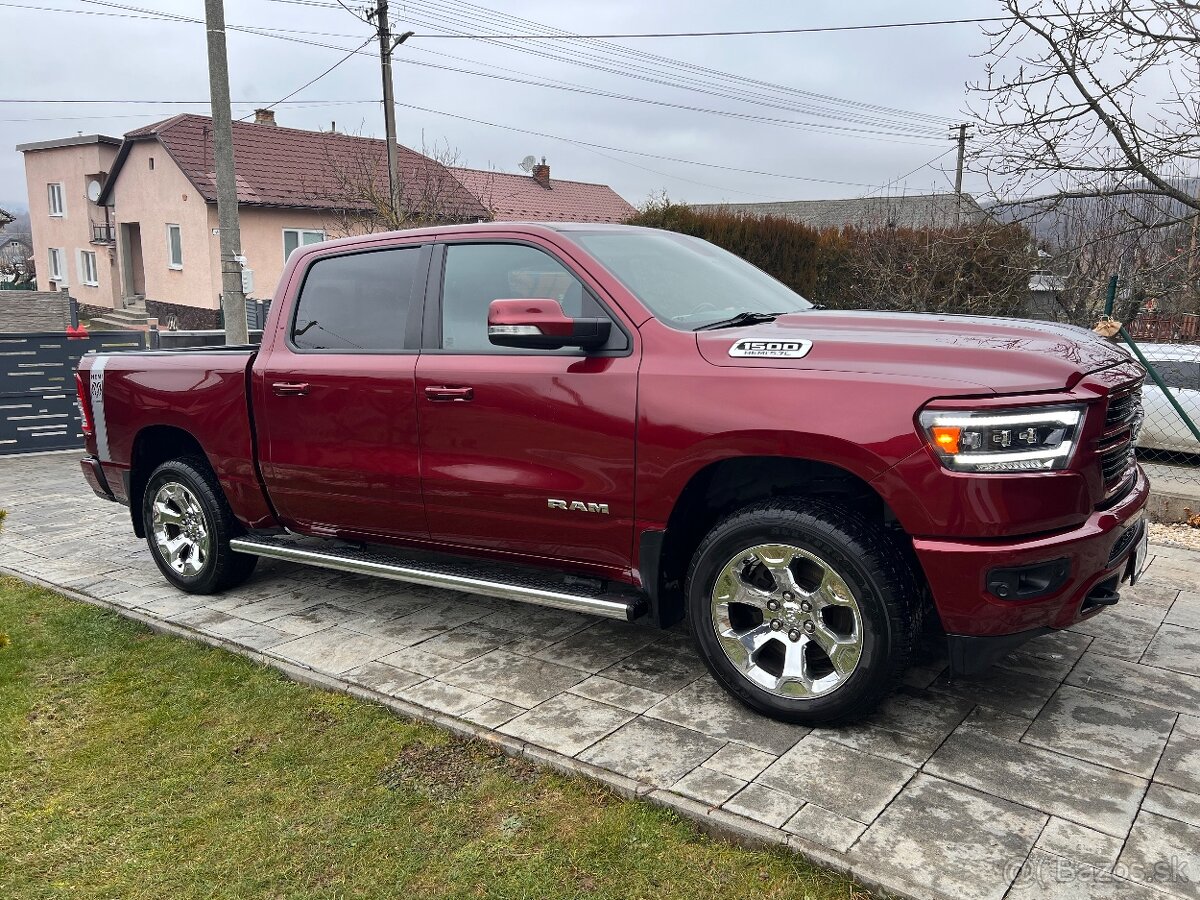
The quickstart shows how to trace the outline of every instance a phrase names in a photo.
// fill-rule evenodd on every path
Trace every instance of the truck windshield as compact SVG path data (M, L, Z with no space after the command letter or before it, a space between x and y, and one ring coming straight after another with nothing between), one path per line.
M733 317L740 313L785 313L811 309L812 305L801 296L750 263L704 240L672 232L649 230L576 232L570 236L600 262L647 306L658 319L676 328L692 330Z

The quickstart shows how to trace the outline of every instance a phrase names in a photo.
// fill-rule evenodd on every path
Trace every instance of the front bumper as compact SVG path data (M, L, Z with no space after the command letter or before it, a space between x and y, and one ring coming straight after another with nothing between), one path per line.
M914 539L914 548L927 580L944 629L952 638L997 638L994 644L1012 649L1019 634L1028 633L1025 639L1048 630L1062 629L1097 613L1116 598L1097 603L1107 589L1123 581L1144 526L1142 514L1149 492L1148 480L1139 468L1131 491L1111 508L1094 511L1081 526L1066 531L1014 541ZM1026 599L1004 599L989 590L989 573L1062 561L1068 566L1065 578L1044 592ZM982 648L980 641L969 640L962 645Z

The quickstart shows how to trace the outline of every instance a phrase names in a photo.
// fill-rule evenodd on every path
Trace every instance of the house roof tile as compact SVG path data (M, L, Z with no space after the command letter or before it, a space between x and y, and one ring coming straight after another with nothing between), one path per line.
M457 167L452 167L451 172L482 204L495 220L520 221L563 221L620 223L637 213L636 209L606 185L549 178L548 188L531 176Z
M331 132L319 132L235 121L232 128L239 204L324 209L370 209L373 198L387 197L386 144L381 140ZM122 156L133 141L157 139L206 201L216 202L216 186L212 120L206 116L180 114L127 133ZM401 145L398 149L403 200L413 205L436 193L441 211L450 218L483 218L487 211L440 163ZM114 176L123 162L122 157L114 167Z

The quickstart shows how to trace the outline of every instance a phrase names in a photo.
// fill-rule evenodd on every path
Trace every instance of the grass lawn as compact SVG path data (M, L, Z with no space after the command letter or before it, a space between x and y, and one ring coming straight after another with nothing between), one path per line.
M864 898L852 883L783 852L748 851L708 837L670 812L622 799L591 783L558 776L351 698L301 686L233 654L153 633L115 614L0 576L0 897L297 897L366 896L542 898L600 897L761 898Z

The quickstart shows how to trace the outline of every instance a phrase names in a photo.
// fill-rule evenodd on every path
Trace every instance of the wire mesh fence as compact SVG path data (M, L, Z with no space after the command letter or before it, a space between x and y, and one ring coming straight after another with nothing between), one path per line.
M1166 488L1173 486L1200 489L1200 443L1188 421L1200 424L1200 344L1147 341L1139 341L1135 339L1138 349L1153 373L1145 382L1142 392L1143 419L1136 443L1138 457L1154 484Z

